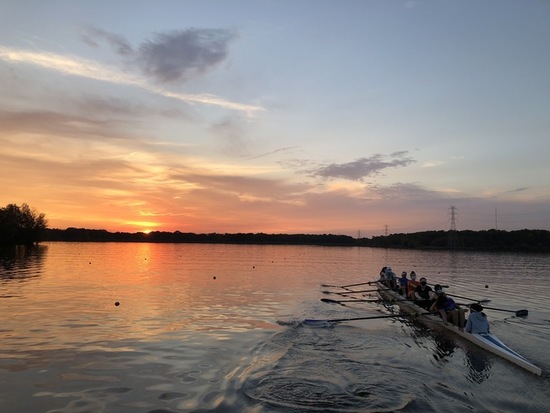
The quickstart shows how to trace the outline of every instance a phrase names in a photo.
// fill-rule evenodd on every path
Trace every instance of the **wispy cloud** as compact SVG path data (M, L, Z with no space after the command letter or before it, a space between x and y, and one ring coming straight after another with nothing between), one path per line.
M134 53L134 51L131 45L128 40L121 35L116 34L108 32L104 30L94 27L89 27L87 34L82 36L82 41L90 46L96 48L100 48L100 40L106 40L108 44L112 46L118 54L123 55L130 55Z
M408 200L432 200L444 198L446 197L444 193L428 189L414 183L397 183L387 186L373 186L369 188L369 193L375 194L378 199L391 199L393 200L397 199Z
M281 152L285 152L289 151L293 149L299 148L299 146L289 146L291 147L287 147L279 148L275 150L268 152L260 154L244 159L244 161L254 160L257 159L272 155L273 154Z
M363 157L351 162L336 164L335 163L311 169L307 171L310 176L325 178L335 178L351 180L362 180L363 178L376 175L385 169L392 168L405 167L417 161L407 156L408 152L401 151L390 154L389 156L378 154L373 155L369 157Z
M526 191L530 189L529 187L520 187L522 188L517 188L507 191L507 193L516 193Z
M10 63L29 64L64 74L83 77L96 80L122 85L134 86L165 97L176 99L189 104L202 104L222 107L228 109L245 112L249 114L264 110L262 107L229 101L219 97L207 94L186 94L170 91L161 87L150 84L143 78L125 73L114 68L105 66L93 61L74 56L69 56L51 53L31 51L0 46L0 59Z

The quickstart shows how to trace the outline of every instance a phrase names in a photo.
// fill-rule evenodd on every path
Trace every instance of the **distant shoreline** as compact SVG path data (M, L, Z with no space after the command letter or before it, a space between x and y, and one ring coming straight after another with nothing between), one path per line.
M385 248L440 250L467 250L490 251L523 252L550 252L550 231L544 230L528 230L506 231L498 230L476 231L467 230L461 231L428 231L405 234L392 234L385 236L375 236L371 238L355 238L346 235L324 234L282 234L248 233L223 234L217 233L201 234L193 233L154 231L148 234L141 232L134 233L118 232L111 232L104 230L93 230L81 228L68 228L64 229L44 229L40 241L88 242L138 242L161 243L205 243L228 244L281 245L355 246Z

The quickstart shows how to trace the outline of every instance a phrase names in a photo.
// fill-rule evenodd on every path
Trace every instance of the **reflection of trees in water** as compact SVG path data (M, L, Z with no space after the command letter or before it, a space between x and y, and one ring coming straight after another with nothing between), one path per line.
M36 277L40 275L42 271L42 266L48 247L43 245L27 246L20 245L10 248L0 249L0 280L4 281L15 280L23 280Z

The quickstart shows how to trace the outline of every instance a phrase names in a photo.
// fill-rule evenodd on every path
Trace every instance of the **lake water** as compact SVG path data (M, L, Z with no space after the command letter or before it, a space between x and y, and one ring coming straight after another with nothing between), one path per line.
M0 413L47 413L290 412L550 412L550 306L550 255L394 250L348 247L117 243L47 243L31 250L11 252L0 257ZM343 285L374 280L383 265L391 265L395 272L415 270L419 276L426 276L429 282L449 285L448 292L477 299L491 299L489 306L512 311L487 310L493 333L544 370L540 378L451 334L435 333L410 320L393 318L353 321L319 329L301 324L301 320L390 315L393 307L379 303L328 304L319 299L344 297L332 293L343 290L321 286L325 284ZM517 309L529 309L528 318L514 317ZM368 298L377 298L376 292L366 293Z

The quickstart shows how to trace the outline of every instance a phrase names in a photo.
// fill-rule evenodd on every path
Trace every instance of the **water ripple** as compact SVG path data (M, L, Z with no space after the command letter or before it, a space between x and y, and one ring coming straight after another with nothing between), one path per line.
M300 410L346 412L373 412L392 411L404 408L411 400L405 386L399 384L389 389L387 383L397 381L397 374L389 372L381 366L357 366L351 369L349 364L345 366L345 370L341 370L342 366L331 364L322 372L317 364L309 367L306 363L301 365L275 370L251 379L246 384L244 391L249 397L275 405ZM351 380L356 384L349 384Z

